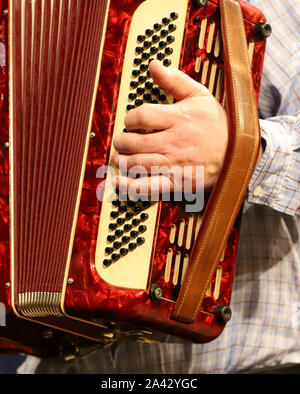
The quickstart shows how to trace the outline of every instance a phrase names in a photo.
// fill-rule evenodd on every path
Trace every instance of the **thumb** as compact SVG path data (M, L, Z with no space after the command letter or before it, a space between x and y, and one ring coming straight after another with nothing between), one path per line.
M149 69L154 82L171 95L177 100L182 100L185 98L192 97L198 95L205 96L210 95L209 90L203 85L197 82L191 78L181 71L176 69L170 69L164 66L163 66L161 62L157 60L152 60L149 66Z

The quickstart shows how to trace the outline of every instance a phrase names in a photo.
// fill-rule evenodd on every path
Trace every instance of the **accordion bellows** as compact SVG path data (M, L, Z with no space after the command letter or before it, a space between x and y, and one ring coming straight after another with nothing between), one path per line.
M6 61L1 67L1 143L10 142L1 154L1 233L0 298L18 317L67 331L99 341L128 337L143 341L160 340L162 332L197 342L205 342L219 335L225 325L215 315L216 306L229 306L239 229L238 221L234 225L215 273L210 282L197 320L190 326L170 319L170 313L178 295L201 224L202 213L187 213L183 202L112 201L98 201L97 194L106 196L110 174L96 172L111 161L113 138L124 129L124 118L128 110L144 103L171 103L173 99L153 83L148 68L150 58L158 58L167 67L178 68L205 85L225 108L223 52L218 1L209 1L203 8L188 0L51 0L15 0L8 2L1 0L0 4L2 11L8 7L9 15L1 15L1 41L7 50ZM265 19L257 9L241 1L256 98L258 95L266 40L257 37L256 25ZM162 292L161 302L155 302L148 292L156 285ZM10 197L7 191L10 178Z

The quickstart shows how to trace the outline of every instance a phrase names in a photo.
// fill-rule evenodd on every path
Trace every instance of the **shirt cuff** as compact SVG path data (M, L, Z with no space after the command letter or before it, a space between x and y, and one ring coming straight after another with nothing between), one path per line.
M291 215L295 215L299 207L300 196L299 183L296 176L298 170L296 168L297 161L293 155L294 153L292 143L286 129L276 122L268 120L260 120L261 134L266 143L264 154L256 167L249 184L247 198L248 202L267 206L278 211Z

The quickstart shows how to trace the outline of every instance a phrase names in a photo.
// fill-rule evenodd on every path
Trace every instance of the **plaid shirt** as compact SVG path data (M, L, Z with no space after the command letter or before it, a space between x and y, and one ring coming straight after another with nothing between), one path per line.
M273 33L268 40L259 106L260 112L262 136L266 142L265 152L252 177L244 210L231 303L233 317L220 337L214 341L205 345L185 344L167 344L155 345L140 343L122 343L106 349L100 349L83 359L77 359L72 363L64 364L57 361L47 363L47 372L90 373L229 373L300 362L300 230L299 215L300 193L300 90L299 60L300 8L299 0L252 0L251 3L263 11L273 28Z

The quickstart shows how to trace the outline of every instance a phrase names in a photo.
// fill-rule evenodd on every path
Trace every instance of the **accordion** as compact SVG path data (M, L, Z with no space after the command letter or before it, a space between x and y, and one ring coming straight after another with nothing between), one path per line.
M6 327L0 327L1 347L40 354L69 338L108 344L118 340L161 342L168 338L199 343L207 342L219 336L231 315L229 304L237 249L242 201L257 158L259 142L258 116L255 111L262 70L266 38L270 33L270 27L261 12L243 1L199 0L0 0L0 124L1 130L0 179L0 301L6 312ZM113 199L96 197L99 193L106 197L109 173L103 170L111 164L113 138L124 129L124 119L128 111L144 103L172 103L173 99L153 82L149 69L150 59L158 59L167 67L177 68L205 86L227 110L232 134L221 178L207 200L201 212L187 212L185 201L123 201L117 193ZM254 142L247 136L246 149L238 151L234 129L249 125L235 120L233 100L240 81L239 73L244 66L232 67L234 52L243 52L245 67L250 74L249 87L239 98L249 96L254 112ZM222 207L222 192L232 160L242 154L248 163L245 170L239 165L239 176L235 177L238 190L226 198L233 201L239 194L239 200L224 210L224 215L215 214L214 204ZM205 245L212 257L199 256L199 251ZM187 301L194 313L185 313ZM241 24L236 29L236 14L240 18ZM200 293L197 284L198 279L203 284Z

